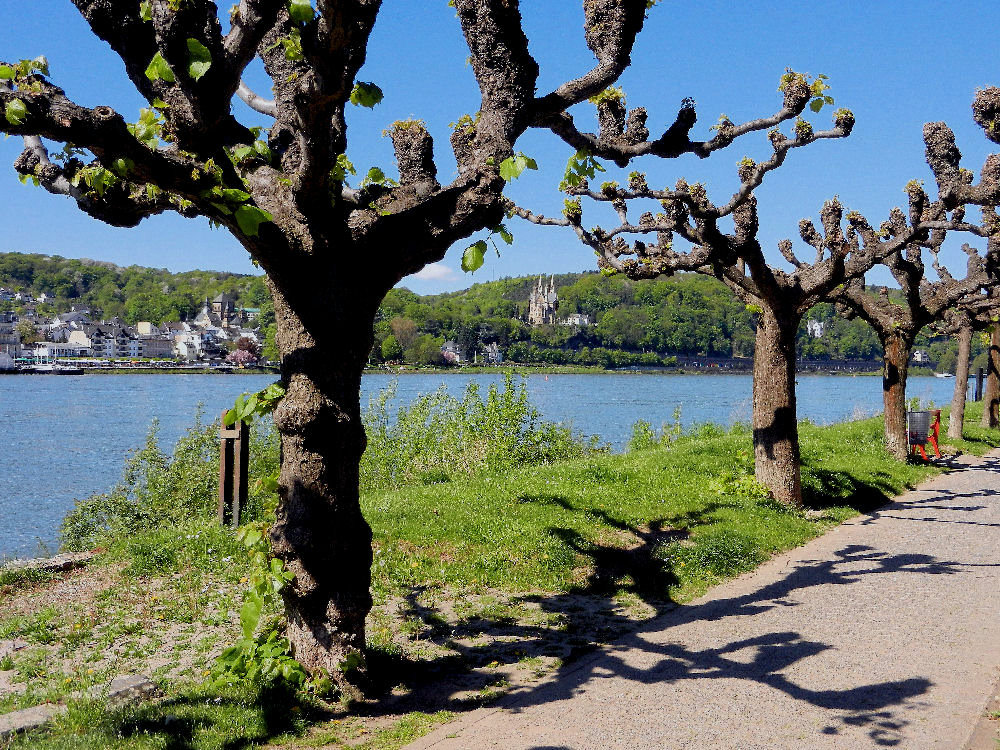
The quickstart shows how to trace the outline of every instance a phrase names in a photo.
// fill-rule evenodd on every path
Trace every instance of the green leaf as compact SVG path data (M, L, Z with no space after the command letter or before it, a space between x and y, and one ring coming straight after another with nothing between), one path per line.
M226 427L232 427L236 423L237 419L237 414L235 409L229 409L226 413L223 419L223 425Z
M222 189L221 192L224 198L228 201L242 203L250 199L250 195L244 191L236 189Z
M128 158L122 157L115 159L112 163L112 171L120 177L126 177L134 168L134 161Z
M188 51L188 72L190 77L195 81L200 80L212 65L212 59L209 50L199 40L192 38L186 40Z
M247 158L253 152L253 148L250 146L239 146L234 148L232 152L233 161L237 163L241 162Z
M151 21L152 17L151 0L142 0L140 3L140 16L143 21Z
M289 5L289 14L293 21L302 23L306 23L310 21L314 18L315 13L309 0L290 0Z
M270 162L272 155L271 151L267 143L263 141L255 141L253 145L254 149L258 154L262 158L266 161Z
M335 166L331 171L331 175L333 179L339 182L343 182L346 178L347 174L356 175L356 170L354 166L347 157L346 154L338 154Z
M369 108L374 108L383 98L383 92L375 83L357 82L352 90L350 97L350 102L356 106L361 106Z
M28 113L27 108L23 101L17 99L13 99L6 104L5 109L5 117L10 124L16 126L22 125L25 121Z
M38 56L31 61L31 67L35 70L47 76L49 73L49 66L47 58L44 56Z
M272 215L256 206L248 205L243 205L236 209L235 216L238 225L241 231L245 234L252 237L257 236L260 224L269 221L273 219Z
M267 492L277 492L279 484L277 472L275 474L263 477L261 480L261 488Z
M484 263L484 256L487 249L487 244L485 240L480 240L470 246L464 251L461 262L461 267L463 271L470 273L480 268Z
M819 112L822 108L824 104L824 100L821 98L816 98L811 101L810 105L810 109L814 112Z
M507 181L518 178L522 174L525 169L537 170L537 162L533 159L522 153L518 153L512 157L508 157L502 161L499 170L501 178Z
M373 166L367 172L362 182L362 186L373 183L381 185L385 183L387 179L383 171L378 166Z
M260 619L263 602L259 597L248 596L240 611L240 622L243 633L246 638L252 638L254 632Z
M301 41L301 34L298 28L292 28L287 38L280 39L278 43L282 45L284 49L286 59L290 61L300 61L304 59L304 54Z
M504 224L500 224L491 230L494 233L500 236L506 244L511 245L513 242L513 236Z
M172 71L160 52L158 51L154 56L145 71L145 74L150 81L163 80L171 84L176 80Z
M15 71L13 67L6 65L0 65L0 80L12 80L15 76Z

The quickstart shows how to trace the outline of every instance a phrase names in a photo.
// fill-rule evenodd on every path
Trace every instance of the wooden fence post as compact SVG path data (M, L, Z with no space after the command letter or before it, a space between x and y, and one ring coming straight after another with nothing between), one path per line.
M239 526L242 507L246 504L248 492L249 426L240 420L231 427L226 427L224 421L227 410L222 413L223 421L220 425L220 461L218 517L221 525Z
M976 375L975 384L974 401L981 401L983 397L984 371L984 368L978 367Z

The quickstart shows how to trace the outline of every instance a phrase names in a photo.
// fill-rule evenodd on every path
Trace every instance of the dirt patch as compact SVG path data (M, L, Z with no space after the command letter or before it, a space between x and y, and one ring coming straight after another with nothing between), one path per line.
M0 589L0 620L16 616L30 615L48 607L55 607L61 610L89 604L101 591L106 590L117 577L119 568L111 567L95 567L91 568L75 568L45 582L23 586L5 586Z

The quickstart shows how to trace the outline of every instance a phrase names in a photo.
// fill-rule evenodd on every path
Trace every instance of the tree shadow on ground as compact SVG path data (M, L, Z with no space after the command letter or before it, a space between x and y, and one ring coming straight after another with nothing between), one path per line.
M861 479L843 471L822 469L809 466L803 473L803 498L805 506L809 508L822 509L837 506L848 506L862 513L869 513L887 503L897 493L897 484L888 472L878 471L872 472L868 479Z
M372 672L382 677L382 698L361 708L370 715L418 710L465 710L483 704L468 691L485 691L500 675L512 685L503 705L512 710L572 698L594 677L619 676L640 684L712 679L739 679L762 684L791 698L829 712L829 723L822 731L836 735L847 727L865 727L872 742L881 746L899 745L907 722L899 709L929 690L931 682L924 677L864 684L845 689L815 690L799 685L782 673L790 667L834 647L792 631L777 631L697 651L679 644L652 642L650 635L691 622L750 617L778 608L798 606L794 594L817 586L843 586L846 598L851 584L869 576L900 573L917 576L952 575L969 566L919 553L888 554L860 545L846 545L828 559L803 562L780 578L747 594L679 607L662 594L676 578L655 552L664 539L677 539L683 534L662 520L636 529L607 516L603 520L619 530L632 532L638 543L628 550L596 543L569 529L556 528L551 531L592 562L590 575L573 593L519 597L519 604L531 603L554 619L538 624L508 616L493 619L481 616L450 622L446 614L420 601L420 591L411 592L406 599L410 614L430 624L423 637L449 650L449 656L421 661L383 653L373 655ZM547 655L561 655L563 662L547 680L538 684L510 679L519 662ZM642 600L653 616L641 623L628 617L618 605L623 592ZM634 666L635 657L626 662L620 654L630 650L646 655L638 659L649 666ZM615 638L614 646L589 657L584 654ZM959 506L957 510L976 510L981 506ZM477 643L476 634L492 636Z
M824 710L828 719L821 732L837 735L849 728L861 728L877 746L901 745L907 707L931 688L930 680L917 674L906 679L859 684L843 689L813 689L788 676L790 669L832 649L833 645L784 627L700 649L665 640L662 635L688 623L752 617L772 610L799 606L797 594L817 586L843 586L845 600L851 596L850 584L889 573L917 576L953 575L971 565L918 553L889 554L861 545L845 545L826 559L803 561L783 575L748 593L680 606L665 594L677 581L670 562L657 553L664 544L685 541L686 529L706 522L727 504L719 501L677 517L665 517L641 526L631 525L599 509L586 508L617 535L611 544L594 541L567 527L553 527L549 531L590 563L575 589L566 593L518 595L486 605L459 609L438 591L418 586L405 593L399 604L401 614L420 626L409 656L396 649L373 650L368 654L370 698L350 708L350 713L378 725L411 711L468 711L497 698L505 690L503 705L513 711L568 699L594 684L595 678L620 677L637 684L679 683L690 680L737 680L764 686L802 704ZM161 734L169 750L187 750L202 727L215 721L201 699L162 704L147 713L138 712L119 724L122 735ZM973 513L986 507L963 499L981 499L997 492L953 493L938 490L903 504L884 504L890 489L884 477L874 476L870 483L854 482L839 489L855 493L851 504L863 510L871 504L885 506L861 523L901 509ZM288 701L263 699L256 704L262 713L257 727L222 745L227 750L239 750L293 729ZM551 503L579 512L567 498L548 495L520 498L521 502ZM332 706L329 714L311 708L311 722L344 715ZM843 475L829 471L819 480L833 487L844 481ZM540 680L534 666L544 661L548 673ZM911 514L906 520L962 522L954 519L917 518ZM533 750L565 750L541 745ZM642 608L642 618L629 613Z
M253 713L241 719L247 725L243 735L229 740L221 740L217 746L222 750L241 750L266 744L270 738L300 731L294 718L303 714L303 707L293 690L279 687L275 689L266 688L244 697L218 696L211 700L201 694L181 696L133 708L122 709L117 720L111 724L118 738L155 738L157 745L165 750L193 750L204 746L204 739L198 736L226 723L234 715ZM314 706L305 706L315 720L323 719L327 712Z

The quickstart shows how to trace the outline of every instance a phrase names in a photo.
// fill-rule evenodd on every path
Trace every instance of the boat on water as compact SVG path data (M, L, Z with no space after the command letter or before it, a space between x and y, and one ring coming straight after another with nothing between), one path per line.
M946 379L947 378L954 378L955 376L954 374L948 373L940 373L934 372L935 377L940 378Z
M36 374L78 375L84 374L84 370L79 367L74 367L69 365L53 364L40 364L26 368L28 372Z

